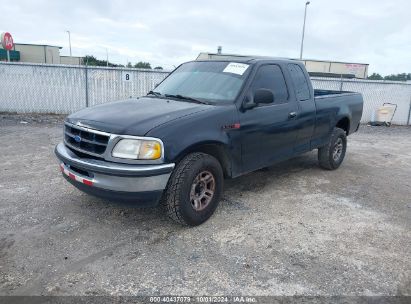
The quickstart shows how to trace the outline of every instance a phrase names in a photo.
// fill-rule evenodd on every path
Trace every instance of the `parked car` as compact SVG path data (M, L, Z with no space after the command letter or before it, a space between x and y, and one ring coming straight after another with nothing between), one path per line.
M193 226L201 224L209 218L217 208L223 189L224 178L234 178L318 148L319 165L328 170L338 169L346 155L347 137L359 128L363 105L362 94L350 92L314 90L304 65L295 60L250 58L234 62L226 60L209 60L188 62L181 65L146 96L87 108L68 116L65 122L64 141L56 146L55 151L64 177L73 185L84 192L110 200L131 201L140 206L155 206L161 203L170 217L181 224Z

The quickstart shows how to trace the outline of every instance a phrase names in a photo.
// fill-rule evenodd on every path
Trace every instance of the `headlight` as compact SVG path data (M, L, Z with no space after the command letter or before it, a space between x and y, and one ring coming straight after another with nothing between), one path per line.
M160 142L155 140L148 140L126 139L121 139L115 146L112 152L112 156L118 158L134 159L147 160L154 160L159 159L162 155L162 146Z

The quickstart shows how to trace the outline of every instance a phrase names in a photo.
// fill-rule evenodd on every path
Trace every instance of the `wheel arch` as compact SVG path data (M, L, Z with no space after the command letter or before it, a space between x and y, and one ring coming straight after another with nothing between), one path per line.
M204 142L196 143L186 148L178 154L174 161L177 163L180 161L186 156L191 153L200 152L208 154L216 158L219 162L222 168L225 177L231 177L232 175L231 164L230 157L227 150L227 145L224 143L216 141L206 141Z
M347 136L348 135L350 134L350 121L349 117L345 116L339 118L336 124L336 127L341 129L345 131Z

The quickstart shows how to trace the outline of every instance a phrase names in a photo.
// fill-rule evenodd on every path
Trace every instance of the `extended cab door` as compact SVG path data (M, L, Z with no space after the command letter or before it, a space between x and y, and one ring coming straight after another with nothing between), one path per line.
M252 171L272 164L279 160L287 158L292 155L295 141L297 133L294 114L297 112L297 105L295 101L291 100L288 87L286 82L282 68L276 64L264 64L259 67L248 89L246 97L248 102L252 102L254 93L258 89L266 89L271 91L274 96L274 102L270 104L260 104L253 108L240 111L239 116L241 126L240 131L242 157L242 172Z
M297 102L298 108L296 119L298 131L297 137L294 149L295 154L302 153L311 150L311 141L314 131L316 119L316 108L310 80L307 72L298 64L290 63L286 65L291 78L295 92L295 98Z

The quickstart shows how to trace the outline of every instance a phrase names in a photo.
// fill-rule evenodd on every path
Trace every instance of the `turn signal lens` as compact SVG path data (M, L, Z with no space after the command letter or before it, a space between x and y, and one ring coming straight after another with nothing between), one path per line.
M156 141L143 141L140 148L139 155L139 159L153 160L158 159L161 157L162 151L160 143Z

